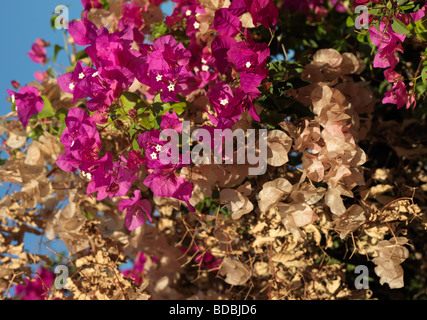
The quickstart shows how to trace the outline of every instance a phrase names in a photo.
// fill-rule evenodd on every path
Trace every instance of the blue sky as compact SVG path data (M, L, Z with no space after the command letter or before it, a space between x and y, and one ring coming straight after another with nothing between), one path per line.
M0 25L2 44L0 52L0 115L4 115L11 111L11 105L6 99L8 96L6 89L13 89L11 85L11 80L17 80L23 86L35 80L33 75L37 71L46 71L49 65L43 66L35 63L28 57L27 52L31 50L31 46L37 38L41 38L52 44L47 50L48 56L52 57L55 43L62 46L64 42L61 30L52 30L50 20L56 7L60 4L66 5L69 10L69 16L70 20L79 18L81 13L82 8L80 0L64 0L62 3L57 0L46 0L40 1L22 0L20 1L2 1L3 16L0 20ZM25 246L30 252L36 252L46 254L50 254L43 243L44 241L40 237L26 236L24 240ZM60 64L66 64L68 59L64 51L59 53L57 62ZM65 248L59 243L55 242L48 245L53 249L61 251ZM5 193L4 187L0 187L0 197Z
M2 1L2 7L3 15L0 21L1 39L2 43L0 53L0 115L10 112L10 104L6 100L7 96L6 89L12 89L10 82L12 80L18 80L22 86L30 82L35 80L33 74L37 71L42 71L47 70L47 66L42 66L31 61L27 54L36 38L41 38L51 43L51 47L47 48L48 56L53 57L53 48L55 44L63 46L63 38L61 30L51 30L50 19L56 7L60 4L66 5L69 9L69 13L70 19L75 19L80 17L82 8L80 0L44 0L40 1L24 0L19 1ZM65 52L61 52L58 57L58 62L66 63L67 59Z
M37 71L42 71L47 70L48 65L42 66L33 62L26 53L31 50L31 46L37 38L41 38L52 44L47 50L48 56L52 57L55 43L62 46L64 42L61 30L52 30L50 20L56 7L60 4L66 5L69 10L69 16L70 20L79 18L81 13L82 8L80 0L64 0L62 3L57 0L45 0L41 1L21 0L19 1L2 1L3 16L0 20L0 25L2 45L0 52L0 115L4 115L11 111L11 105L6 99L8 96L6 89L16 90L11 87L11 80L17 80L23 86L35 80L33 75ZM30 235L24 238L25 247L31 252L36 252L46 254L51 254L42 242L40 237L34 237ZM64 51L58 54L58 63L66 64L68 59ZM65 249L61 243L55 242L48 245L53 249L60 250ZM5 191L5 187L0 187L0 196L4 195Z

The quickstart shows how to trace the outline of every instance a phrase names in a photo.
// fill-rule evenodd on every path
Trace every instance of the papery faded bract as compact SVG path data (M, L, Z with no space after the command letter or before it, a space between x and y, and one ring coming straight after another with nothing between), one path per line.
M251 274L249 268L239 261L235 260L231 258L227 257L223 261L219 270L219 272L221 275L226 277L225 280L226 283L237 286L245 284L250 278Z
M340 232L340 238L343 239L350 233L354 231L359 227L366 221L366 217L364 213L364 209L357 205L353 205L346 210L345 214L341 215L338 219L334 221L335 226L333 227L336 231Z
M341 64L342 60L343 60L341 55L337 50L333 49L319 49L313 56L313 63L317 65L321 65L328 64L332 67L337 67Z
M267 140L267 163L273 166L280 167L288 162L288 152L290 151L292 144L292 139L282 131L278 130L273 130L268 133Z
M309 179L313 181L318 182L322 181L324 177L325 167L323 163L318 159L318 156L310 154L309 152L305 151L302 157L302 166L306 171L307 169L307 175Z
M278 178L278 179L268 182L263 185L263 189L260 191L259 196L258 206L262 212L266 212L280 201L285 199L291 192L293 187L291 183L287 180L283 178Z
M329 188L325 195L325 202L326 204L330 209L333 214L340 216L345 213L346 209L342 200L340 191L334 188Z
M304 203L300 203L282 204L282 203L277 206L277 209L281 216L283 220L282 221L286 229L298 237L303 235L300 228L310 224L316 220L317 216L309 205Z
M233 189L222 189L220 195L220 202L225 203L227 208L232 212L232 219L240 219L244 215L252 211L254 207L252 203L248 199L246 196L237 191Z
M405 261L409 256L409 250L402 245L406 245L409 239L402 237L394 238L388 240L384 240L379 242L376 247L377 257L372 260L377 266L375 268L375 272L380 278L380 284L388 283L391 289L401 288L404 286L403 273L403 269L400 264Z

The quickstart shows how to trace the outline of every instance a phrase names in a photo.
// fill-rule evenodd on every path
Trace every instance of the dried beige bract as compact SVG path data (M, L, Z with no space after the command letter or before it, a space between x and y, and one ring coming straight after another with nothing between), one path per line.
M400 264L409 257L409 250L402 245L406 245L409 240L403 237L399 237L388 240L384 240L379 242L376 247L376 252L378 256L372 260L377 265L375 268L375 272L380 278L380 284L388 283L391 289L400 288L404 287L403 274L403 269Z
M268 133L267 142L267 163L273 166L278 167L282 166L288 162L288 152L290 151L292 144L292 139L283 132L279 130L273 130Z
M268 210L274 206L279 202L284 199L290 194L292 190L292 186L289 181L283 178L279 178L275 180L268 182L263 185L263 188L259 194L259 198L258 205L261 211L264 212Z
M225 282L231 285L237 286L245 284L250 278L251 274L246 265L238 261L228 257L223 260L221 267L219 271L220 275L225 276Z

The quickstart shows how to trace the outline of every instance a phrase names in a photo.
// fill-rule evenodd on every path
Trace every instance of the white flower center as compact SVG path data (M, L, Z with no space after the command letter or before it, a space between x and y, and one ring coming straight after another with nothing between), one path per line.
M92 175L89 173L87 173L83 171L81 172L83 177L88 178L86 179L91 180L92 179Z
M194 71L197 72L201 71L200 70L197 66L195 68L194 66Z
M161 145L157 145L156 147L156 151L159 152L162 150L162 146Z
M74 139L71 144L71 147L73 147L75 143Z
M185 16L189 16L193 13L192 12L191 10L187 10L185 14L187 15Z
M228 104L229 103L228 99L222 99L220 102L220 104L224 106Z
M12 95L11 97L12 103L15 103L16 100L15 95Z
M202 64L206 64L207 62L203 57L201 60Z
M97 77L99 75L97 70L92 76L93 77Z
M195 22L193 25L195 29L199 29L200 25L198 22Z
M70 91L71 90L74 90L75 86L72 82L69 86Z
M85 78L85 74L83 72L79 74L79 79L81 80Z
M203 65L202 68L203 71L209 71L209 66L205 65Z
M174 84L170 84L168 87L169 92L170 91L174 91L175 89L175 85Z
M250 68L251 67L251 63L249 62L246 63L246 68Z
M150 155L152 159L152 160L156 160L158 158L156 153L154 152Z
M156 80L157 82L161 81L163 76L161 75L157 75Z

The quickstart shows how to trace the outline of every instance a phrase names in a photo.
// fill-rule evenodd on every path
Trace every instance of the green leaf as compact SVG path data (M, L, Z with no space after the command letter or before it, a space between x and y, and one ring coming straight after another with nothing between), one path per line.
M105 10L109 10L110 5L110 1L108 0L101 0L99 1L101 5L102 5Z
M392 29L396 32L400 34L404 34L406 35L410 34L410 32L407 27L403 22L396 18L393 18Z
M165 110L164 114L170 110L174 110L178 116L179 115L182 114L187 106L187 103L185 102L181 102L170 105L168 102L168 104L164 104L163 106L164 112Z
M33 140L37 140L38 141L41 135L42 136L44 133L44 131L41 125L37 125L28 135L28 139L29 138Z
M152 37L155 39L156 39L167 34L168 28L164 20L153 25Z
M406 4L402 6L399 7L400 11L402 11L406 13L414 12L413 9L415 8L415 4L413 3L410 3Z
M270 73L273 72L277 73L282 72L285 70L286 70L285 63L285 61L279 60L272 62L268 64L268 66Z
M423 41L427 41L427 27L426 29L427 22L423 22L422 20L424 19L421 19L414 23L414 31L419 39Z
M64 49L64 48L58 45L55 45L54 50L54 54L52 59L55 63L56 62L57 56L60 51Z
M42 119L55 116L55 113L50 102L46 96L41 96L44 102L44 106L41 112L37 114L37 118L40 119Z
M142 117L143 118L139 121L139 125L140 125L145 128L149 130L151 130L156 127L154 126L157 124L155 120L156 120L156 118L152 112L152 110L150 110L150 114L148 116Z
M75 57L76 61L80 60L84 58L88 57L88 55L85 50L82 50L78 52L75 55Z
M138 142L136 139L132 142L133 150L136 151L142 151L139 146Z
M161 98L160 93L156 95L153 101L155 103L162 103L162 102Z
M427 66L425 66L422 71L422 80L424 84L427 84Z
M354 27L355 23L354 19L353 18L349 16L348 18L347 16L346 22L346 26L349 27Z
M94 219L93 215L89 212L83 209L82 208L82 213L84 216L90 220L93 220Z
M123 108L127 114L131 109L136 109L143 108L144 106L142 100L142 98L137 94L125 91L120 98L122 102L123 106ZM118 111L120 114L120 109Z
M55 23L57 17L58 16L54 15L50 17L51 28L54 30L56 30Z
M60 137L61 136L63 131L64 131L66 127L65 118L66 118L68 114L68 110L63 108L61 108L56 112L55 116L59 121L61 125L58 132L58 137Z

